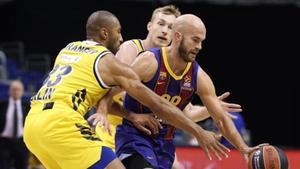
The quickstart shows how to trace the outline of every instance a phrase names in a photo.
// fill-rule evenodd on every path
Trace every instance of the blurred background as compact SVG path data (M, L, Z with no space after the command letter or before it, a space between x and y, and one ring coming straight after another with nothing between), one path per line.
M212 78L218 95L230 90L231 94L227 101L239 103L243 106L243 116L250 139L249 144L254 145L265 142L288 149L300 149L300 101L299 97L300 65L298 59L300 55L299 49L300 27L300 0L134 0L91 0L87 1L35 0L0 0L0 48L1 68L0 99L6 99L8 94L8 86L11 79L21 79L25 86L25 99L29 100L30 96L40 87L43 79L53 65L54 60L60 49L70 42L85 39L85 23L87 18L93 11L101 9L109 10L119 18L122 26L122 32L124 40L135 38L145 38L147 32L146 25L154 9L162 5L173 4L180 8L182 13L192 13L197 15L205 22L207 29L207 36L203 46L203 50L199 53L197 60L200 65ZM175 140L180 145L188 141L180 138ZM200 98L195 97L192 103L201 104ZM186 135L179 132L178 135Z

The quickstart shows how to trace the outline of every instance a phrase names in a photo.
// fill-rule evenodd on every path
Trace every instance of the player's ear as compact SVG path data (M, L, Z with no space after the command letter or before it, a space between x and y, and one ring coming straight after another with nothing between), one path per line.
M152 25L152 22L148 22L147 27L147 29L149 32Z
M101 28L100 31L100 38L104 40L107 40L108 38L108 30L105 28Z
M176 31L175 32L175 38L172 40L179 41L182 39L182 34L180 32Z

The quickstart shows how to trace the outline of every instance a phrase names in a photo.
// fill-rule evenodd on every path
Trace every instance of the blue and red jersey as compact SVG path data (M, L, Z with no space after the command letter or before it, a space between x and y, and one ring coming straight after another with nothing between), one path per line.
M115 140L116 146L116 152L118 156L122 158L123 155L138 153L144 157L154 168L161 169L170 169L174 161L175 149L172 138L173 139L175 129L173 126L166 124L162 124L163 128L157 136L148 136L135 128L130 121L123 119L122 125L119 125L117 129ZM165 48L153 48L149 50L154 54L158 64L157 70L153 78L149 82L143 83L149 88L155 92L155 93L169 101L180 109L183 110L188 103L192 100L194 94L197 89L197 74L199 66L197 62L188 63L182 75L178 76L172 71L168 63ZM143 105L132 97L126 94L124 105L127 111L144 114L147 113L152 113L150 109Z

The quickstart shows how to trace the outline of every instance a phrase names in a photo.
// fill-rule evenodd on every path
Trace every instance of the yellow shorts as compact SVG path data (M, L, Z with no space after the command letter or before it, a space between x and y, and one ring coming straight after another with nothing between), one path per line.
M117 116L112 115L108 115L108 120L110 124L110 127L112 131L111 135L106 131L107 132L103 132L103 130L102 126L97 126L96 129L96 134L102 141L104 146L106 146L110 148L114 151L115 151L115 139L116 127L120 124L122 123L122 118Z
M100 160L103 143L100 140L91 130L86 120L77 112L63 105L55 104L53 108L54 109L42 110L43 105L34 105L26 118L24 129L24 142L29 149L42 163L47 169L87 169L96 162Z

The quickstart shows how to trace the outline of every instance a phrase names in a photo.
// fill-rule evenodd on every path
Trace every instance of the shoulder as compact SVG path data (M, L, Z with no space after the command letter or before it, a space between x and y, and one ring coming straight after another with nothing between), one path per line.
M107 52L103 53L97 56L100 56L101 60L100 58L98 64L97 62L98 68L101 64L101 67L105 66L109 66L108 62L109 63L113 64L118 60L116 59L114 54L110 52Z
M143 45L143 43L141 39L133 39L129 41L135 46L135 47L138 53L140 53L144 51L145 51L145 49Z
M152 60L154 60L152 61L156 60L155 55L152 51L146 51L142 53L137 57L137 59Z
M158 68L158 62L154 54L150 51L146 51L142 53L141 53L135 60L132 65L133 70L138 74L140 78L143 82L147 82L151 80L155 74Z
M146 50L145 49L143 45L142 40L138 39L133 39L126 41L121 44L120 49L124 49L125 47L125 49L135 51L136 55L137 55L142 52Z
M158 60L156 58L154 53L150 51L146 51L142 53L136 58L136 59L133 64L134 65L139 67L144 70L150 71L151 70L156 70L158 66Z
M133 40L129 40L124 42L123 42L120 47L120 49L127 48L137 50L135 43L134 44Z
M117 57L120 61L129 65L134 61L139 52L137 48L134 44L134 43L129 40L130 41L126 41L122 43L117 53L116 54L116 59Z

